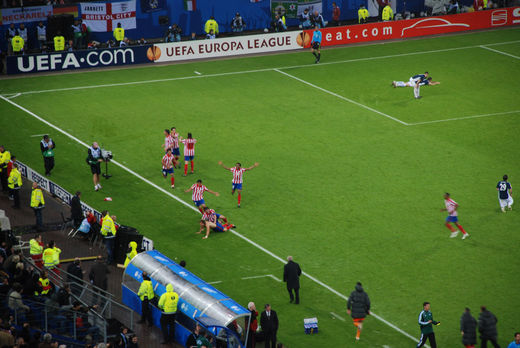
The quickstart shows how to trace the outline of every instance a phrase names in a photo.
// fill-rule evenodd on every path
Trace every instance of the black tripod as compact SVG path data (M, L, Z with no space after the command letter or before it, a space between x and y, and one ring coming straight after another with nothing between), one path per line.
M104 163L105 161L105 173L102 174L103 177L107 179L109 179L112 175L111 176L108 172L108 164L109 160L105 160Z

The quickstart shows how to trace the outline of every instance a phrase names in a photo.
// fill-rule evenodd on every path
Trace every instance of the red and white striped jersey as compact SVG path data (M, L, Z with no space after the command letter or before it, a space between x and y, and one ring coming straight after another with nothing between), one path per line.
M445 199L445 205L448 212L450 216L458 216L458 212L457 212L456 208L458 204L453 200L449 198L447 199Z
M202 219L206 221L211 221L209 220L211 216L211 215L215 213L215 210L214 209L210 209L205 211L204 212L202 216Z
M173 143L173 149L179 148L179 141L178 136L179 138L179 133L175 132L172 132L171 135Z
M243 173L246 171L245 168L241 168L233 167L229 169L233 174L232 184L242 184L243 182Z
M209 190L207 188L205 185L198 186L195 182L195 184L193 184L191 188L193 191L192 196L192 200L195 201L199 201L203 199L204 192Z
M195 143L198 141L195 139L183 139L182 142L184 145L184 156L194 156L195 154L195 149L194 151L195 145Z
M175 158L174 155L170 154L165 154L162 159L162 168L165 169L169 169L173 167L173 162Z
M171 135L169 135L165 137L164 145L165 147L165 151L170 148L172 148L173 142L173 137L172 139Z

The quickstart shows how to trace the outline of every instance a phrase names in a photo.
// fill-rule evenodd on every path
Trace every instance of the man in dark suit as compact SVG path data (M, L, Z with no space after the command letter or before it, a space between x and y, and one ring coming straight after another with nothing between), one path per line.
M288 263L284 267L284 272L283 279L287 284L287 289L289 293L290 297L291 304L295 299L295 304L299 304L299 290L300 286L299 282L299 278L302 272L298 263L294 262L292 256L287 256ZM294 295L292 294L294 289Z
M277 342L276 338L278 327L278 320L277 313L273 310L271 308L270 304L266 304L265 309L261 314L261 325L263 332L265 336L265 348L275 348Z
M84 216L84 215L82 210L80 197L82 192L78 191L77 191L75 195L71 200L71 219L73 220L74 226L74 227L78 228L83 220Z

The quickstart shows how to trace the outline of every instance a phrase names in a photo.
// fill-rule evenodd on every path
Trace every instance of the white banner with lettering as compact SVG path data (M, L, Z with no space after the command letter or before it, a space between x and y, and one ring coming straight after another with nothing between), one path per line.
M136 4L135 0L128 1L109 3L80 3L81 13L81 17L88 27L94 32L111 32L116 28L118 23L121 23L122 28L126 30L132 29L136 29Z
M258 53L273 52L298 49L302 47L303 42L301 32L285 32L281 33L277 33L243 36L204 40L188 41L158 44L148 51L148 58L157 62L177 61L195 59L231 56Z

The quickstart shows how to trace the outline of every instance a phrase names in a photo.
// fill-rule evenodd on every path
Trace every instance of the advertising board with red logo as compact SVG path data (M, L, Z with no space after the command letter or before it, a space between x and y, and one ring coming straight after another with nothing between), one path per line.
M394 39L401 39L421 36L443 34L463 31L504 27L502 26L520 25L520 7L505 8L436 17L429 17L387 22L369 23L369 24L327 28L321 29L322 35L322 46L326 46ZM310 43L312 36L312 30L308 30L303 33L303 41L305 47L310 47Z
M109 32L116 28L119 22L124 30L132 29L136 29L136 4L135 0L130 1L107 3L80 3L81 11L81 17L84 23L94 32Z

